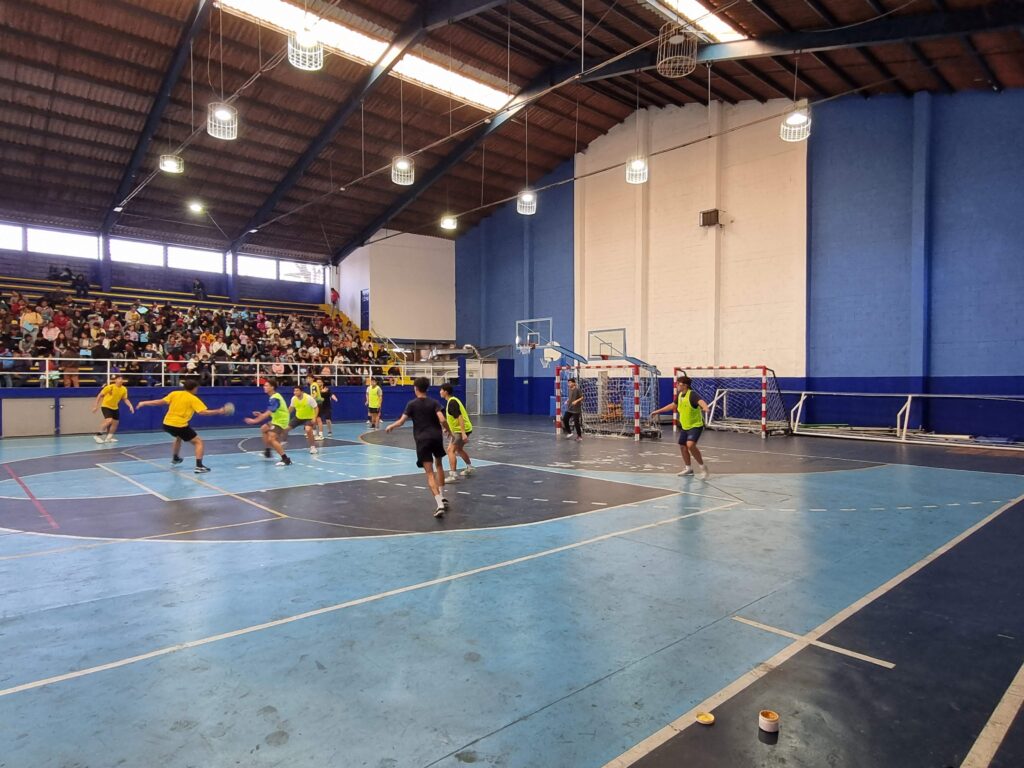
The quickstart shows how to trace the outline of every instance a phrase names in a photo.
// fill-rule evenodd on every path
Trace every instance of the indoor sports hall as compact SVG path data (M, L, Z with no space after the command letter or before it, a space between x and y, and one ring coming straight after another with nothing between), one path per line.
M1019 768L1024 762L1024 292L1024 4L1006 0L79 0L5 0L0 18L0 768L439 768L747 768Z

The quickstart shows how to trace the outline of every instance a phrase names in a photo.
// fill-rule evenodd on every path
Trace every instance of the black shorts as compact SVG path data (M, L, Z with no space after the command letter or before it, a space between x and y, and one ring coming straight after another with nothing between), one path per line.
M119 409L113 409L101 406L101 412L104 418L109 418L113 420L119 420Z
M440 463L446 454L445 448L441 437L437 437L416 443L416 451L417 459L416 466L422 468L426 462L439 461Z
M378 408L372 407L368 407L368 410L367 408L369 414L375 414L379 413L380 409Z
M318 416L323 421L332 420L332 409L326 405L326 403L320 406Z
M289 430L293 430L300 426L304 427L310 423L313 419L304 419L292 418L289 424Z
M189 426L179 427L164 424L163 428L165 432L185 442L190 442L197 437L197 433Z

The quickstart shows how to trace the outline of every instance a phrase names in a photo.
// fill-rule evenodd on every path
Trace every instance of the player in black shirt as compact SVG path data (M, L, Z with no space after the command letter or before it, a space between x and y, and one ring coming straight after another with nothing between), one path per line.
M424 469L429 487L437 505L433 517L441 517L449 507L449 501L444 498L445 480L443 459L446 453L443 438L443 432L446 428L446 422L440 403L426 396L430 381L424 377L419 377L414 382L415 399L408 403L402 416L386 428L388 433L401 426L408 420L412 420L417 459L416 466Z

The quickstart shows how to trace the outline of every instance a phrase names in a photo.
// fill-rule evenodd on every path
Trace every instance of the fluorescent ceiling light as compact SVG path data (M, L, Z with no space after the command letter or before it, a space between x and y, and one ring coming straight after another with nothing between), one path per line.
M220 0L221 5L226 11L272 27L288 35L299 32L315 36L327 50L344 57L368 65L377 61L389 47L390 43L367 35L337 22L318 17L305 11L302 7L282 0ZM395 66L393 71L403 78L459 100L494 112L509 102L511 95L482 82L451 71L445 67L413 54L405 54Z
M741 34L697 0L645 0L650 6L671 20L682 20L690 22L714 41L721 42L732 42L746 39L745 35Z

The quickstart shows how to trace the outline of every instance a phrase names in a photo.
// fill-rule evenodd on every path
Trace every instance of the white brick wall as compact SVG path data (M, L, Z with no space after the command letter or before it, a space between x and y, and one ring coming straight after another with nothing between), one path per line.
M764 105L748 102L734 106L712 105L711 113L701 105L645 110L640 112L641 144L653 153L689 142L695 143L650 157L650 179L647 185L626 185L623 166L593 173L622 162L636 151L637 113L596 141L576 158L576 194L576 347L585 354L587 329L626 327L630 352L669 372L674 365L692 363L745 364L766 362L781 376L805 375L806 257L806 145L783 143L778 137L778 119L756 121L783 112L788 102L777 100ZM699 228L698 211L717 207L724 210L724 229ZM712 140L707 135L739 128Z

